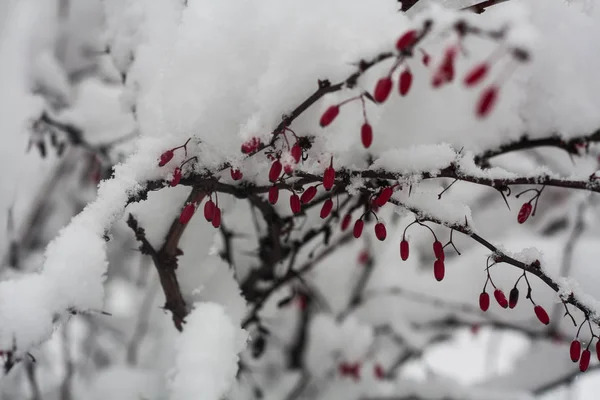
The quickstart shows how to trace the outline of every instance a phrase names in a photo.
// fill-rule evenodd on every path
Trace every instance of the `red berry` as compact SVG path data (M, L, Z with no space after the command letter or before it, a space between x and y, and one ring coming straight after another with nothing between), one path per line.
M283 170L284 168L284 173L288 175L292 175L292 174L294 170L294 166L291 164L285 164Z
M362 143L365 148L369 148L371 146L373 139L373 131L371 125L366 122L362 125L361 130L361 139Z
M173 158L174 154L174 153L172 150L168 150L161 154L158 166L161 167L165 165Z
M430 62L430 55L428 53L421 49L422 55L422 61L425 66L428 66Z
M181 169L178 167L174 170L172 179L170 183L170 186L173 187L179 184L180 181L182 176Z
M323 187L328 191L333 187L335 179L335 169L331 166L327 168L326 168L324 173L323 182Z
M179 220L181 224L187 224L191 219L195 211L196 206L195 203L188 203L183 209L180 215Z
M480 309L484 312L485 312L489 309L490 303L490 297L488 293L486 292L482 292L479 297L479 303Z
M278 187L274 185L269 189L268 196L269 203L274 205L275 204L277 203L279 195L279 191Z
M396 44L396 48L398 51L402 51L408 47L413 45L415 42L417 38L417 31L415 30L410 30L406 32L398 39L398 40Z
M487 63L481 63L473 68L465 77L464 84L469 87L473 86L480 82L487 74L489 67Z
M211 200L210 199L205 203L204 210L204 216L206 220L210 222L212 219L214 215L215 211L215 203Z
M330 106L322 115L320 121L320 125L321 127L325 127L332 123L334 119L338 116L339 112L340 109L338 105L333 105L335 106Z
M511 308L512 309L516 307L519 297L519 291L517 287L513 287L509 293L509 308Z
M589 349L586 349L582 352L579 367L581 372L585 372L588 368L590 363L591 353Z
M236 181L242 179L243 175L241 171L238 169L232 169L234 168L230 169L231 177L234 181Z
M369 254L367 250L362 250L359 254L358 259L358 263L362 265L366 265L369 260Z
M256 150L260 145L261 143L259 139L254 137L243 143L241 147L241 151L246 154L251 153Z
M377 223L374 228L375 232L377 238L381 241L385 240L387 233L385 225L382 223Z
M443 261L445 260L445 256L442 243L437 240L433 243L433 248L434 254L437 260L438 259Z
M391 91L393 85L391 77L388 76L380 79L377 83L375 89L374 94L374 98L376 102L381 103L385 101L388 97Z
M385 379L385 372L383 368L380 364L376 364L374 367L374 377L375 375L376 379L381 380Z
M317 192L317 190L315 186L310 186L302 193L301 200L302 203L305 204L309 203L315 196Z
M524 203L521 208L518 214L518 223L523 224L529 217L531 213L533 208L531 204L529 203Z
M342 220L341 225L341 230L344 231L349 227L351 220L352 219L351 214L346 214Z
M498 93L498 86L490 86L482 92L477 105L476 113L479 118L483 118L487 116L496 102Z
M401 96L406 96L409 91L411 87L413 77L411 72L409 68L407 68L400 74L399 83L399 92Z
M573 340L570 345L570 357L573 363L579 361L581 354L581 343L577 340ZM598 345L597 348L598 350Z
M432 80L432 86L435 88L439 88L444 82L444 76L443 74L438 72L438 73L435 74Z
M408 241L403 239L400 244L400 255L402 260L405 261L408 259L409 255L409 243Z
M495 289L494 294L494 296L496 300L501 307L506 309L508 306L508 302L505 295L501 289Z
M536 315L540 322L546 325L549 325L550 321L550 319L546 311L542 306L538 305L534 306L534 311Z
M456 47L451 47L446 50L445 56L440 68L440 71L445 81L449 82L453 80L455 72L454 65L455 58L457 53Z
M211 222L214 228L219 228L221 224L221 211L219 207L215 207L214 214Z
M327 199L323 204L320 214L320 217L323 219L327 218L330 214L332 210L333 206L333 202L332 199Z
M302 149L299 144L296 143L291 149L291 155L295 162L296 163L298 163L300 161L302 154Z
M355 222L353 230L353 234L355 238L359 238L362 234L364 223L362 219L359 219Z
M296 213L300 213L301 209L301 205L299 196L296 194L294 192L290 198L290 207L293 213L298 214Z
M272 164L269 173L269 180L272 182L276 182L281 174L282 169L282 165L280 161L277 159Z
M380 193L376 198L374 202L376 206L381 207L382 207L388 202L391 197L393 193L393 189L390 187L386 187L382 189Z
M597 340L596 347L596 354L599 361L600 361L600 339L598 342Z
M442 281L445 275L445 266L443 260L439 259L437 259L434 263L434 275L436 280L438 281Z

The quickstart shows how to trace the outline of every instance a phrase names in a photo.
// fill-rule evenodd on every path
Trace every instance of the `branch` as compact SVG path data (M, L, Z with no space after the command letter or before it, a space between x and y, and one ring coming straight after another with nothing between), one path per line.
M486 0L481 2L474 5L463 8L462 10L467 11L471 11L478 14L482 14L488 8L495 5L503 3L508 1L510 0Z

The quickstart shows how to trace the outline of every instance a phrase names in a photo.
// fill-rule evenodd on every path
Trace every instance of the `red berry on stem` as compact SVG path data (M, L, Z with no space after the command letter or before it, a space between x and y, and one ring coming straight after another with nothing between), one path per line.
M437 259L434 263L434 275L436 280L438 281L442 281L445 275L445 266L443 260L439 259Z
M179 184L180 181L182 176L181 169L178 167L174 170L172 179L170 183L170 186L173 187Z
M235 181L242 179L243 175L241 171L238 169L232 169L234 168L230 169L231 178Z
M359 238L362 234L364 223L362 219L359 219L355 222L353 230L353 234L355 238Z
M380 79L377 83L375 89L374 94L374 98L376 102L381 103L385 101L388 97L391 91L393 85L391 77L388 76Z
M214 215L215 211L215 203L211 200L210 199L205 203L204 208L204 216L206 220L210 222L212 219Z
M375 232L377 238L381 241L385 240L387 233L385 225L382 223L377 223L374 228Z
M529 203L524 203L519 211L517 219L519 224L523 224L529 217L531 213L533 208L531 204Z
M299 144L296 143L291 149L291 155L295 162L296 163L298 163L300 161L302 154L302 149Z
M437 240L433 243L433 248L434 254L436 258L441 260L444 261L445 257L445 256L442 243Z
M589 349L585 349L582 353L581 355L579 367L581 372L585 372L588 368L590 363L591 353Z
M380 364L376 364L374 367L374 376L379 380L383 380L385 377L385 372L383 368Z
M341 230L344 231L348 228L351 222L352 216L351 218L351 214L346 214L342 220L341 225Z
M473 68L465 77L464 84L469 87L473 86L480 82L487 74L489 67L487 63L481 63Z
M323 204L320 214L320 217L323 219L327 218L330 214L332 210L333 206L333 202L332 199L327 199Z
M406 32L397 40L396 47L397 51L401 51L414 44L417 38L417 31L415 30L410 30Z
M362 125L361 130L361 141L363 145L365 148L369 148L371 146L373 139L373 131L371 125L366 122Z
M221 223L221 211L219 207L215 207L214 214L211 222L214 228L219 228Z
M272 164L269 173L269 180L272 182L276 182L281 174L282 169L282 165L278 158L277 160L276 159Z
M549 325L550 321L550 319L546 311L542 306L538 305L534 306L534 311L536 315L540 322L546 325Z
M400 244L400 255L402 260L405 261L408 259L409 255L409 243L408 241L403 239Z
M188 203L183 209L180 215L179 220L181 224L187 224L191 219L195 211L195 203Z
M482 92L482 93L477 104L476 114L479 118L483 118L487 116L490 112L494 105L497 99L498 91L498 86L490 86Z
M490 297L488 293L486 292L482 292L479 297L479 303L480 309L484 312L485 312L489 309L490 303Z
M412 84L412 81L413 77L411 72L409 68L407 68L400 74L399 83L399 91L400 95L405 96L409 91Z
M509 308L512 309L516 307L519 297L519 291L517 287L513 287L509 293Z
M391 197L393 193L393 189L390 187L386 187L382 189L382 190L375 200L374 202L378 207L382 207L388 202Z
M338 105L333 105L335 106L330 106L322 115L320 121L320 125L321 127L325 127L332 123L334 119L338 116L339 112L340 109Z
M247 141L242 144L241 149L242 153L246 154L250 153L254 151L259 147L261 142L258 138L253 137Z
M160 157L159 164L157 164L161 167L165 165L173 158L174 154L175 153L171 150L168 150L163 153L162 153Z
M451 47L446 50L445 56L440 68L440 72L447 83L453 80L455 72L454 65L455 58L457 53L457 49L455 47Z
M277 203L279 195L279 191L278 187L274 185L269 189L268 196L269 203L274 205L275 204Z
M301 209L301 205L299 196L298 195L294 193L290 198L290 207L293 213L298 214L296 213L300 213Z
M499 305L503 308L508 308L508 302L505 295L501 289L495 289L494 292L494 296Z
M302 203L305 204L309 203L315 196L317 192L317 190L315 186L310 186L302 193L301 200Z
M325 169L323 180L323 186L328 192L333 187L335 179L335 169L331 166Z
M600 339L598 342L597 340L596 347L596 354L599 361L600 361Z
M577 340L576 339L571 342L570 347L570 357L573 363L579 361L581 354L581 343ZM598 345L597 348L598 350Z
M292 174L294 170L294 166L291 164L285 164L283 170L284 168L284 173L288 175L292 175Z

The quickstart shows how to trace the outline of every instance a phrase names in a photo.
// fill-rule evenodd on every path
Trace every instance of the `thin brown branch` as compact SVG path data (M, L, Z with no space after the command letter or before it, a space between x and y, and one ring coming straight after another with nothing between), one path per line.
M508 1L510 0L486 0L473 5L463 8L462 10L466 11L470 11L478 14L482 14L486 9L495 5L503 3Z

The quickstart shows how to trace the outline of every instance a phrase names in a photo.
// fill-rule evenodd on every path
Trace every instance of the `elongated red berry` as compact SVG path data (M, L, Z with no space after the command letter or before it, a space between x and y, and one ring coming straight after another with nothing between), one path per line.
M385 372L381 364L375 364L374 369L374 375L376 379L381 380L385 379Z
M389 200L392 197L393 193L393 189L390 187L386 187L382 189L380 193L376 198L374 202L378 207L383 207Z
M261 144L260 139L253 137L247 141L242 144L241 149L242 153L246 154L254 152L260 145Z
M335 179L335 170L332 166L325 168L323 179L323 186L328 192L333 187Z
M213 217L211 222L214 228L219 228L221 224L221 210L219 207L215 207L215 209Z
M238 169L232 169L234 168L230 169L231 178L235 181L242 179L243 175L243 173Z
M359 238L362 234L362 233L364 226L364 221L361 219L359 219L355 222L353 230L353 234L355 238Z
M282 169L282 165L278 158L277 160L276 159L272 164L269 173L269 180L272 182L276 182L281 174Z
M439 259L437 259L434 263L434 275L436 280L438 281L442 281L445 275L445 265L443 260Z
M407 68L400 74L399 81L399 92L401 96L403 96L407 95L411 87L413 78L412 74L409 68Z
M278 187L274 185L269 189L268 196L269 203L274 205L275 204L277 203L279 196L279 189Z
M513 287L509 293L509 308L511 309L515 308L518 302L519 296L519 291L517 287Z
M162 153L160 157L159 164L157 164L161 167L165 165L173 158L174 154L173 150L168 150L163 153Z
M333 200L331 199L327 199L323 204L320 214L320 218L324 219L328 217L330 214L332 210L333 206Z
M482 92L478 101L476 110L476 114L479 118L483 118L487 116L490 112L495 104L498 94L498 86L490 86Z
M397 40L396 44L396 48L398 51L402 51L410 46L414 44L417 38L417 31L415 30L410 30L406 32Z
M571 342L570 347L570 357L573 363L574 362L578 362L580 358L581 354L581 343L576 339ZM598 350L598 345L597 348Z
M302 204L306 204L310 202L315 196L317 192L317 190L315 186L310 186L302 193L301 200Z
M485 312L489 309L490 303L490 297L488 293L486 292L482 292L479 297L479 303L480 309L484 312Z
M296 164L300 161L302 154L302 149L299 144L296 143L294 146L292 146L290 153Z
M457 50L455 47L451 47L446 50L444 59L442 63L440 71L442 74L445 81L448 82L452 81L454 79L455 71L454 64L457 52Z
M519 212L517 217L518 223L523 224L529 217L531 213L533 208L531 204L529 203L524 203L521 208Z
M591 353L589 349L585 349L582 353L581 355L579 367L581 372L585 372L588 368L590 363Z
M550 321L549 315L548 315L546 311L542 306L538 305L537 304L534 308L535 315L536 315L540 322L546 325L549 325Z
M320 121L320 125L321 127L325 127L332 123L334 119L338 116L339 112L340 109L338 105L333 105L328 108L322 115Z
M596 354L599 361L600 361L600 339L598 342L597 340L596 347Z
M361 130L361 141L363 145L365 148L369 148L371 146L373 139L373 131L371 125L366 122L362 125Z
M181 169L178 167L174 170L172 178L170 182L170 186L173 187L179 184L180 181L182 176Z
M374 228L375 232L377 238L381 241L385 240L387 233L386 228L384 224L380 222L381 223L377 223Z
M210 199L205 203L204 208L204 216L206 220L210 222L212 219L214 215L215 209L215 203L211 200Z
M301 205L299 196L297 194L293 193L290 198L290 207L293 213L295 214L300 213L301 209Z
M488 63L481 63L473 68L469 73L465 76L464 81L465 86L470 87L475 85L485 78L489 69Z
M374 98L376 102L381 103L385 101L388 97L391 91L393 85L391 77L388 76L380 79L377 83L375 89L374 94Z
M341 230L344 231L348 228L350 224L352 219L351 214L346 214L342 220L341 225Z
M409 255L409 243L407 240L403 239L400 244L400 255L402 260L405 261L408 259Z
M441 260L444 261L445 257L445 256L442 243L437 240L433 243L433 248L434 254L436 258Z
M179 218L179 222L182 224L187 224L191 219L195 211L196 206L195 203L188 203L183 209L181 213Z
M494 292L494 296L499 305L503 308L508 308L508 302L504 293L501 289L495 289Z

